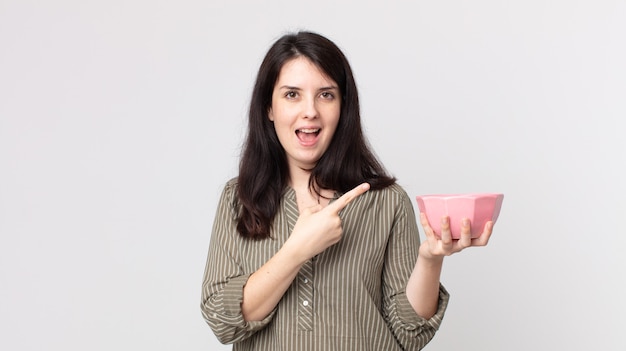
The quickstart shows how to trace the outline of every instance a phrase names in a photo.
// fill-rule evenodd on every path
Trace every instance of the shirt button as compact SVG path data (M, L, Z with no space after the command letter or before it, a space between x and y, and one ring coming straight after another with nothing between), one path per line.
M304 278L303 282L306 284L310 281L306 278Z
M304 305L302 306L306 306L305 307L309 305L309 302L306 300L304 300L302 304Z

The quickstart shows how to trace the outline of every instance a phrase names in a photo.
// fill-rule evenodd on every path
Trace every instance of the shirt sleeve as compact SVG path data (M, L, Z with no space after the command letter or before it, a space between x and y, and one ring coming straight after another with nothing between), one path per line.
M236 181L232 180L225 186L220 199L213 226L202 287L201 302L201 311L204 318L220 342L224 344L233 343L246 339L265 327L273 318L275 310L261 321L246 322L242 315L241 305L243 298L243 289L252 272L245 272L242 268L240 255L238 250L240 241L244 240L236 230L236 213L235 209Z
M406 295L406 285L416 262L419 249L420 241L414 209L407 194L401 189L401 200L396 210L396 219L392 229L387 248L385 266L383 272L383 308L388 324L398 341L402 345L404 350L420 350L432 339L439 328L449 301L449 294L440 283L438 307L436 314L429 319L424 319L416 313L410 304Z

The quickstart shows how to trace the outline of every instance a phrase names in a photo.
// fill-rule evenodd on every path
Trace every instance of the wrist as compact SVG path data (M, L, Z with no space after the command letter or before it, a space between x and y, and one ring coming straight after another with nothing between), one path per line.
M292 240L287 239L287 240L279 251L281 254L288 258L289 261L295 263L299 266L305 263L309 258L303 252L299 246L291 241Z
M442 266L444 260L443 256L438 256L426 257L423 255L419 255L418 257L418 261L419 261L424 265L428 267L434 267L438 268Z
M428 248L428 243L424 242L420 247L418 257L418 261L421 261L423 265L434 266L439 266L439 267L443 264L444 256L438 255L433 255Z

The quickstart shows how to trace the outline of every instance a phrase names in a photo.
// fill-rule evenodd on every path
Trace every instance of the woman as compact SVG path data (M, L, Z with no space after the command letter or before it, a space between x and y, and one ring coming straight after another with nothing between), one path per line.
M421 219L427 240L421 244L411 198L384 169L366 143L361 126L357 88L348 62L338 46L316 33L301 32L283 36L270 48L261 65L251 99L247 136L237 177L227 183L222 194L214 224L202 290L202 314L221 342L234 344L234 350L419 350L432 339L442 320L450 296L439 282L444 257L469 247L486 245L491 234L492 222L487 224L480 238L471 240L468 221L464 220L461 240L451 240L448 218L442 218L442 239L436 238L423 215Z

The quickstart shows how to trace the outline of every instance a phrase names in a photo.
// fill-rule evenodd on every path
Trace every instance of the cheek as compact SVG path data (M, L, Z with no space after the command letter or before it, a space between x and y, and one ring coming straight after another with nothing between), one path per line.
M324 104L318 105L318 109L319 113L326 117L327 120L338 119L341 112L341 108L340 104L333 103L331 104Z
M339 108L335 108L331 110L330 110L328 114L330 123L332 123L334 129L337 126L340 118L340 110Z
M286 106L279 104L274 104L271 108L271 113L270 117L272 121L284 121L288 119L290 115L290 111L289 110Z

